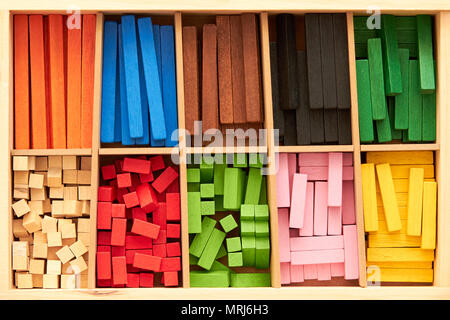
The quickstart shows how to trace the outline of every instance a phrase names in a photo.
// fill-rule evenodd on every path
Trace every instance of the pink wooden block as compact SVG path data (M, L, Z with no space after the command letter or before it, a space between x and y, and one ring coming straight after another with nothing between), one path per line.
M288 162L288 153L280 153L276 155L278 171L276 176L277 178L277 207L289 207L290 205L289 179Z
M278 218L279 236L280 258L280 262L290 262L290 254L289 219L289 213L287 208L278 208Z
M317 271L317 265L315 264L312 264L308 265L304 265L304 280L316 280L318 276Z
M331 276L334 277L344 277L345 274L344 263L332 263L331 265L330 263L331 271Z
M304 266L302 265L294 265L290 264L290 273L291 283L297 283L304 282Z
M347 225L343 227L344 243L345 265L345 280L359 279L359 268L357 234L357 230L356 225Z
M345 181L350 180L354 180L354 168L353 166L349 166L347 167L343 167L343 180Z
M328 207L328 235L341 235L342 233L342 207Z
M301 251L291 251L291 264L297 265L302 264L314 264L331 263L335 263L344 262L344 249L334 249L330 250L323 250Z
M288 156L288 168L290 195L292 197L294 174L297 173L297 161L296 154L294 153L289 153ZM291 197L291 201L292 201L292 199Z
M290 228L298 228L296 229L303 228L306 203L307 175L301 174L294 174L292 192L290 212L290 219L289 224Z
M302 166L299 168L299 172L303 174L307 174L308 178L308 181L326 181L328 178L328 167L324 166L314 166L316 167L310 166Z
M342 214L342 222L345 226L346 225L356 224L355 207L354 194L354 186L353 181L344 181L343 183Z
M327 207L328 199L327 195L328 189L327 182L316 182L315 185L314 213L314 235L327 235L328 224L327 222L328 214L327 210L328 206Z
M323 236L319 237L298 237L290 239L290 251L299 251L320 250L343 249L344 247L343 236Z
M318 264L317 267L317 272L318 278L316 278L320 281L324 281L331 280L331 273L330 264Z
M353 166L353 154L351 153L343 153L343 166Z
M283 262L281 263L280 264L281 282L281 284L289 284L291 283L290 272L290 263L288 262Z
M304 219L303 228L300 229L298 234L301 236L312 236L313 234L313 226L314 204L314 183L312 182L307 182L306 194L306 198Z
M298 165L301 166L328 166L328 153L316 153L312 152L314 153L299 153L298 158Z
M328 206L333 207L340 207L342 204L342 187L343 165L343 153L329 153L328 179Z

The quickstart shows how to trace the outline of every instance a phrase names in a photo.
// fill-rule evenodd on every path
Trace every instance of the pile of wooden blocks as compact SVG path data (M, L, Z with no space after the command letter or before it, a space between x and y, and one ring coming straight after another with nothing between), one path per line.
M136 19L134 15L123 15L120 21L105 21L104 26L101 128L100 138L102 143L120 143L124 145L150 145L155 147L174 146L178 144L178 136L176 132L178 127L175 58L174 29L172 25L153 25L151 17L143 17Z
M98 190L97 225L97 287L152 287L159 284L169 287L179 285L179 274L181 270L180 215L180 202L179 183L177 167L166 164L162 155L149 157L143 156L122 158L101 167L103 183Z
M398 17L391 15L381 15L381 29L368 29L368 17L354 17L355 36L358 97L360 140L364 143L380 142L380 143L398 140L405 142L431 142L436 140L436 101L435 66L433 51L433 34L432 17L428 15L421 15L409 17Z
M38 14L27 15L17 14L14 18L14 119L15 136L14 145L15 149L80 148L91 148L92 138L94 87L95 48L96 30L96 16L92 14L75 15L67 16L59 14L42 15Z
M280 14L276 16L276 42L270 43L274 128L278 129L285 145L336 144L351 144L350 88L347 31L347 25L345 12L335 14L306 14L302 16L295 16L291 14Z
M270 253L269 226L269 209L267 203L266 179L261 173L263 165L259 154L236 154L222 155L217 154L210 157L203 156L200 165L189 165L187 171L188 193L188 216L189 233L194 235L191 240L189 251L191 268L190 277L190 287L249 287L270 286L270 273L260 271L269 269ZM256 269L256 273L242 272L237 272L233 268L241 267Z
M197 37L198 31L196 26L183 26L184 91L185 97L185 106L186 128L191 135L202 133L209 129L233 129L262 128L263 117L262 106L261 73L257 16L251 12L239 15L216 16L216 24L206 24L202 25L201 42ZM202 121L202 132L194 129L194 121Z
M13 268L15 272L15 283L18 288L87 288L88 251L90 235L91 157L63 156L13 156L14 189L12 209L14 213L13 226L13 232L14 240L12 246Z
M368 281L395 282L418 282L429 283L433 282L433 270L434 252L436 240L436 208L437 186L435 182L433 152L429 151L422 152L368 152L366 156L366 163L362 165L362 184L364 211L365 229L368 233L367 262Z
M342 277L346 280L359 279L358 247L354 195L353 172L353 155L349 153L298 153L279 153L278 157L277 188L277 204L278 208L281 281L284 285L299 283L309 280L331 280L331 277Z

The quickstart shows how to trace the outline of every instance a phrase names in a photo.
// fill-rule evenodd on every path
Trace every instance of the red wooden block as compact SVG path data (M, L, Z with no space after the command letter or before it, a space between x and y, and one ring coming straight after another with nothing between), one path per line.
M122 218L113 218L112 221L111 243L112 246L125 246L125 238L126 234L127 220Z
M116 191L116 197L119 203L121 204L125 204L123 196L128 193L129 193L128 189L126 188L118 188Z
M111 217L114 218L126 218L126 214L125 213L126 211L125 204L121 204L113 203L112 206Z
M166 244L155 244L157 245L153 245L153 255L156 256L163 258L167 257L167 255Z
M116 170L116 174L121 173L124 171L122 170L123 164L123 160L119 159L115 160L114 162Z
M123 197L124 202L126 206L126 208L130 208L135 207L139 205L139 200L136 192L129 192L131 193L124 194Z
M149 174L139 174L139 179L141 183L150 182L151 182L155 179L154 178L152 170Z
M126 240L125 245L127 250L130 249L151 249L153 244L151 239L149 238L136 235L126 235Z
M127 264L127 272L130 273L139 273L144 271L146 271L138 268L133 267L132 264Z
M102 246L110 246L111 244L111 231L98 231L97 240L97 245Z
M171 239L176 238L180 238L181 231L180 228L180 224L167 224L167 226L166 237Z
M149 174L151 169L150 162L151 161L134 158L129 158L125 157L124 160L122 170L125 172L131 172L138 173Z
M166 244L166 248L167 256L170 257L177 257L181 256L181 251L180 242L171 242L173 243L168 243Z
M97 260L97 279L102 280L112 279L111 278L111 253L109 252L97 252L96 256Z
M180 212L180 194L178 193L166 193L167 216L167 221L180 221L181 217Z
M142 220L143 221L147 221L147 215L143 208L136 207L131 209L132 215L132 219Z
M169 286L178 286L178 272L174 271L169 271L171 272L165 272L163 273L164 281L164 286L168 287Z
M147 222L142 220L135 219L134 218L132 227L131 232L139 235L153 239L157 239L160 232L160 226L152 223Z
M113 281L113 285L122 285L127 283L127 276L126 259L123 255L119 257L113 257L112 260Z
M101 245L97 246L97 252L111 252L111 246L107 245L109 246L104 245Z
M167 207L165 202L160 202L158 207L153 213L153 223L159 225L161 230L166 230L167 228Z
M160 230L159 233L158 237L155 239L153 241L154 244L163 244L167 243L167 239L166 230Z
M116 196L116 188L113 186L99 186L98 189L98 201L103 201L107 202L107 201L111 202L115 200Z
M158 203L162 202L166 202L166 193L156 193L157 197Z
M110 279L103 280L97 279L97 287L111 287L112 285L112 280Z
M154 283L154 274L152 273L140 273L139 276L139 286L142 287L153 287Z
M131 178L131 174L129 173L120 173L122 174L117 174L117 184L118 188L126 188L131 186L132 185Z
M155 190L160 193L164 192L169 185L178 178L178 172L176 171L171 167L167 167L161 174L158 178L153 181L152 185Z
M131 176L131 186L135 188L141 184L141 182L138 174L132 173Z
M164 285L164 273L162 273L160 281L160 284Z
M138 268L152 271L159 272L162 263L162 259L166 259L168 258L163 258L150 255L146 255L141 253L136 253L134 258L133 265L133 266Z
M112 165L101 166L102 176L104 180L108 180L115 179L116 177L116 168L114 164L110 164Z
M98 202L97 207L97 229L111 229L111 223L112 203L110 202Z
M112 257L125 256L126 256L126 251L125 246L112 246L111 249Z
M152 171L156 171L161 170L165 168L164 160L162 155L155 155L157 156L150 157L149 160L151 163L151 167Z
M166 192L167 193L179 193L180 191L179 181L177 180L176 180L173 182L167 187Z
M166 258L162 258L160 269L161 272L174 271L180 271L181 269L181 258L179 257L168 257Z
M143 253L141 254L153 255L153 250L151 249L146 249L136 250L132 249L134 250L126 250L125 257L126 255L126 263L132 265L134 260L134 255L135 257L136 252Z
M140 278L138 273L128 273L127 276L127 282L126 287L129 288L139 288L139 283Z
M145 207L148 210L152 211L156 209L158 205L158 202L155 191L153 189L148 183L144 183L140 185L136 188L136 192L139 200L140 207L143 208Z

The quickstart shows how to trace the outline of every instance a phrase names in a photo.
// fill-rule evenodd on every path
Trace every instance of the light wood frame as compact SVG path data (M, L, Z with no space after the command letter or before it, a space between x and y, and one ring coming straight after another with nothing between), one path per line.
M71 1L61 0L57 4L41 0L40 4L17 1L0 11L0 33L2 41L0 48L0 118L1 124L0 147L1 179L10 183L0 185L1 221L6 222L0 224L0 253L3 258L0 264L0 299L160 299L331 299L388 299L397 297L415 299L441 299L450 297L450 203L445 197L448 193L450 174L444 164L450 161L450 135L443 124L450 122L450 114L445 107L450 101L450 66L450 13L442 10L450 10L450 4L446 1L429 1L425 3L416 0L404 1L381 1L380 8L386 13L407 14L427 13L435 15L435 31L438 78L437 103L437 139L435 144L406 144L360 145L359 136L353 27L353 13L364 13L371 1L318 1L311 5L293 1L241 1L231 0L226 3L210 1L208 7L201 1L189 2L189 6L176 0L161 7L160 1L141 2L137 0L127 1L126 8L121 1ZM183 288L121 289L95 289L95 250L91 250L89 260L89 289L69 290L14 289L12 284L11 251L12 232L11 227L11 155L92 155L91 249L96 247L96 211L99 155L149 154L167 154L178 153L182 160L188 153L202 153L202 148L186 148L185 137L181 131L179 147L173 148L101 148L99 138L99 119L101 103L101 78L103 27L103 14L127 12L146 14L174 15L177 77L177 94L179 127L184 128L184 105L182 43L182 12L223 13L239 13L248 11L258 12L260 21L262 77L265 120L265 128L271 130L273 126L268 26L268 14L283 12L301 13L310 12L347 12L351 99L352 136L353 144L346 146L274 146L273 136L268 136L267 145L263 150L273 160L276 152L354 152L355 187L361 279L359 287L281 287L278 242L278 220L276 206L276 176L268 176L268 195L271 214L271 262L272 288L247 288L201 289L189 288L189 264L187 219L186 165L182 162L180 166L180 184L182 219L182 262ZM97 13L97 21L93 141L91 149L54 150L13 150L13 110L12 15L21 12L47 13L51 12L66 13L69 3L78 5L86 13ZM409 150L413 151L426 150L435 151L438 188L438 231L435 267L435 280L433 287L394 287L366 288L365 269L365 249L362 208L361 177L361 152L376 151ZM230 152L236 149L220 148L214 152ZM245 152L261 151L246 148ZM274 160L268 166L275 166Z

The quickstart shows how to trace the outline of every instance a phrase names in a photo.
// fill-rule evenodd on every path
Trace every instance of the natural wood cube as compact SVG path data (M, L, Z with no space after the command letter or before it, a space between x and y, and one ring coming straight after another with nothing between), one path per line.
M28 232L23 226L23 220L21 219L13 219L13 234L15 238L28 237L29 233Z
M63 156L63 170L72 169L76 170L77 168L77 156L74 156L71 155L67 156Z
M64 201L62 200L53 200L52 203L52 212L51 210L52 217L57 218L65 217L64 216Z
M33 245L33 248L32 255L34 259L40 258L43 259L47 259L48 255L48 245L45 243L37 243Z
M27 171L29 170L28 161L28 157L26 156L14 156L13 159L13 171Z
M35 162L35 170L38 171L47 171L48 169L48 158L45 156L37 156Z
M67 219L61 218L56 220L58 220L58 231L61 232L61 229L63 225L67 224L71 224L73 223L72 219Z
M86 247L89 247L90 245L90 233L80 233L79 231L77 239L83 243Z
M75 259L71 261L70 260L70 265L71 265L73 270L75 274L81 273L84 271L88 269L87 265L83 257L79 257Z
M61 227L61 231L62 239L69 239L76 238L76 228L75 224L71 223L73 224L63 224Z
M62 267L61 261L57 260L47 260L47 274L57 274L57 275L61 274L61 265Z
M78 170L77 173L77 178L78 184L83 185L90 185L91 183L91 171L89 170Z
M88 275L81 275L80 280L80 288L88 288Z
M52 217L45 215L42 222L42 232L46 233L51 232L57 232L57 224L58 220Z
M14 171L14 185L20 184L23 185L27 185L29 182L29 178L30 172L28 171Z
M32 212L28 212L23 218L23 225L26 230L30 233L32 233L41 230L42 226L42 219L39 215L39 214Z
M52 199L63 199L64 197L64 188L62 185L58 187L50 187L49 190L49 198Z
M23 185L19 184L15 184L14 187L13 198L16 199L24 199L28 200L29 198L29 190L28 184ZM31 190L33 190L32 188Z
M88 252L88 250L81 240L79 240L70 246L70 249L75 256L77 258Z
M17 217L21 217L27 213L31 211L30 206L29 208L28 202L24 199L21 200L16 202L12 205L13 210Z
M30 209L30 211L35 213L39 215L43 215L44 214L43 207L43 201L34 200L30 200L28 203L28 205Z
M88 215L89 217L90 213L90 201L88 200L84 200L80 202L82 202L82 207L81 211L83 215Z
M82 216L82 205L80 201L76 200L64 200L64 215L68 217L73 217Z
M43 288L46 289L55 289L59 288L59 275L55 274L44 274L43 277Z
M91 170L91 157L81 157L80 163L81 161L80 169L83 170Z
M43 288L43 274L32 274L33 288Z
M64 200L79 200L78 197L78 187L76 186L65 186L64 189Z
M43 176L43 184L44 188L46 186L48 186L47 177L47 171L36 171L33 173L38 174Z
M28 242L24 241L13 241L12 246L13 270L22 271L28 271L29 267L29 258L28 260L29 252L29 246Z
M43 202L43 209L44 213L51 213L52 210L51 201L49 198L46 198Z
M44 188L38 189L30 189L31 199L31 200L36 201L43 201L47 199L45 186Z
M62 274L61 277L61 288L64 289L75 289L76 287L76 275L72 274Z
M54 247L58 247L62 246L62 236L61 232L48 232L47 235L48 246L49 248Z
M73 253L69 247L68 246L64 246L56 252L56 254L63 265L64 264L68 262L75 257Z
M74 169L75 170L63 170L63 183L66 184L77 184L78 182L78 171Z
M38 231L33 234L33 244L38 243L47 243L47 234L42 232L43 231Z
M49 156L48 159L48 167L51 168L58 168L62 169L62 156Z
M32 274L28 273L19 273L17 276L17 282L16 284L18 289L29 289L33 288L33 281Z
M29 269L29 273L34 274L44 274L45 272L45 260L34 259L30 259Z
M28 170L33 171L36 169L36 156L28 156Z
M78 233L86 233L90 232L90 219L86 218L79 218L75 221L77 221L77 229Z
M78 200L90 200L91 196L91 186L78 186Z
M29 184L28 182L29 188L35 189L39 189L43 188L44 184L44 176L40 174L32 173L30 173L29 178Z
M29 235L25 237L21 237L20 236L19 241L23 241L28 242L29 245L32 245L33 243L33 235L31 234L27 234Z
M62 184L62 170L61 168L49 167L47 174L47 185L50 187L60 187Z

